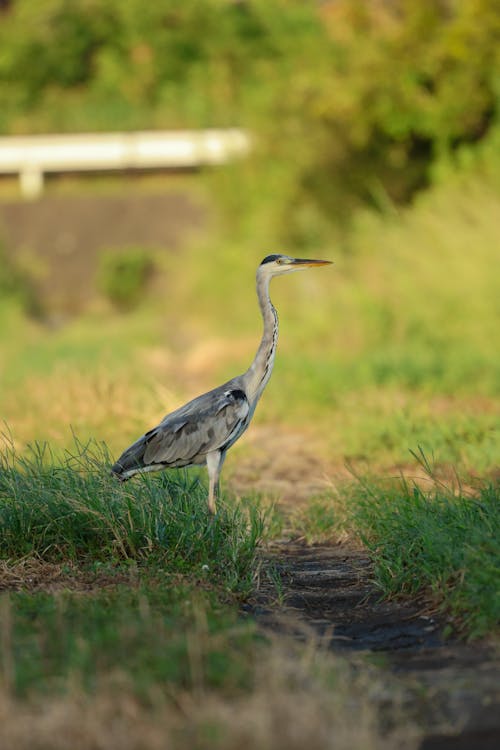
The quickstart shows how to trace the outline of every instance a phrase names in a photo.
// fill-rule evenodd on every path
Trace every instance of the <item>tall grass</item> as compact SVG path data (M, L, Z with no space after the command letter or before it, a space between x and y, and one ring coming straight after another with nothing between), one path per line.
M377 580L384 593L412 595L424 592L431 595L447 609L454 618L454 624L471 637L481 636L498 629L500 625L500 588L498 578L500 566L500 486L489 483L483 484L474 495L458 488L456 492L438 482L429 491L403 481L400 486L384 486L364 483L350 498L353 510L353 523L374 561Z
M105 448L96 444L82 446L78 441L73 452L68 452L62 463L55 459L47 445L35 445L20 456L12 448L0 455L0 548L2 557L14 560L29 555L37 555L47 560L124 562L132 560L160 564L171 571L209 576L211 581L232 591L247 591L252 581L257 546L264 532L264 518L255 508L221 502L217 518L211 519L207 511L206 490L197 477L185 472L173 472L157 477L143 476L122 486L109 472L110 459Z

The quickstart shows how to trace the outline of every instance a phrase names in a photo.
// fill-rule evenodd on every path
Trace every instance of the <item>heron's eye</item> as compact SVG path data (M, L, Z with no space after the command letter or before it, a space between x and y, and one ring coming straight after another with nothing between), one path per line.
M279 258L276 260L277 264L283 264L285 261L285 259L283 258Z

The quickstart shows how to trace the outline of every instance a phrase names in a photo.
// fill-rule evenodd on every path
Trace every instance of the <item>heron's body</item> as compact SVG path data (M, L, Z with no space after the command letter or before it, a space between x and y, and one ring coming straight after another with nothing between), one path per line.
M257 271L257 292L264 323L263 336L252 365L245 373L198 397L166 416L157 426L145 434L125 450L111 470L123 481L137 473L206 464L209 476L209 489L208 504L210 512L215 513L215 498L218 491L219 476L227 451L248 427L259 399L271 375L275 357L278 337L278 317L269 297L269 282L273 276L314 265L324 265L329 262L294 259L279 255L273 255L264 259Z

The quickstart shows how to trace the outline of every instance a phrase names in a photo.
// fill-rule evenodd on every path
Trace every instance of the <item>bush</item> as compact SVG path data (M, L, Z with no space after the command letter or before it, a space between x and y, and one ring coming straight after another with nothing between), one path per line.
M34 317L38 318L42 316L42 305L33 280L29 274L22 268L18 264L13 256L8 254L0 243L0 300L5 299L12 299L17 301L21 306L25 312Z
M122 310L130 310L137 306L143 297L154 268L154 263L152 253L140 248L132 247L120 250L104 250L100 256L98 272L98 286L100 291L118 308Z

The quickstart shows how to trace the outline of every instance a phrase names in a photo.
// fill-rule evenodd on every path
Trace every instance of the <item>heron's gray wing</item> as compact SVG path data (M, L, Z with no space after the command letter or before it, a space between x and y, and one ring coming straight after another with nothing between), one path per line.
M200 397L167 417L156 428L145 435L146 444L143 459L145 465L158 464L166 466L185 465L200 459L205 454L215 450L223 450L239 433L244 424L249 412L249 404L245 393L239 389L215 390Z

